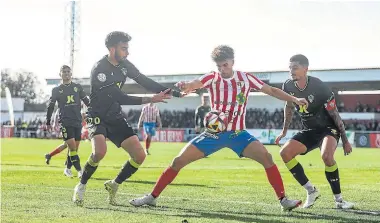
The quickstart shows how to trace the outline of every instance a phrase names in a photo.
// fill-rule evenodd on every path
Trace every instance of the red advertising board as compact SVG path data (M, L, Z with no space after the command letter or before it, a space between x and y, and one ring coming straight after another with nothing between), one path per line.
M373 148L380 148L380 133L372 133L368 134L370 135L370 147Z
M184 140L184 130L174 130L166 129L156 130L156 134L152 139L152 141L169 142L183 142ZM144 131L142 131L142 135L144 139L146 136Z
M6 126L1 126L1 135L0 137L2 138L6 138L13 137L14 129L14 127Z

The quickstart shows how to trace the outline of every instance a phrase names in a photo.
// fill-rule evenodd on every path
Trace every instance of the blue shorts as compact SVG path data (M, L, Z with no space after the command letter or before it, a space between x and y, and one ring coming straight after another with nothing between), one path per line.
M231 131L223 132L216 134L212 134L205 132L199 135L190 141L191 144L195 146L207 156L218 151L223 148L227 147L234 151L241 158L244 150L250 143L258 140L254 136L250 135L247 131L243 130L244 131Z
M156 132L156 123L154 122L144 122L143 125L144 130L145 134L152 136L155 136Z

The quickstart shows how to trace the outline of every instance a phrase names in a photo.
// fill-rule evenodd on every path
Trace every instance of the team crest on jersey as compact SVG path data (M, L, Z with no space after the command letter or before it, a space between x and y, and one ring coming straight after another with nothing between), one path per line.
M245 83L243 82L245 81L239 81L235 84L237 84L237 87L242 88L243 88Z
M127 74L127 69L125 68L121 68L122 73L126 76Z
M314 96L313 95L309 95L308 98L309 102L312 103L313 103L314 99Z
M105 82L106 80L106 75L103 73L99 73L97 76L98 80L101 82Z
M244 104L246 100L246 97L243 92L240 92L236 97L236 99L239 104L240 105Z
M74 91L77 92L78 91L77 87L74 87Z

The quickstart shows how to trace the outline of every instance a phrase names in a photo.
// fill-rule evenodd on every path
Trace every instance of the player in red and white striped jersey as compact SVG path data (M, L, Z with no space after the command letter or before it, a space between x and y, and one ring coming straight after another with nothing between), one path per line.
M239 157L244 157L249 158L258 162L264 166L269 181L277 195L283 210L291 210L297 207L301 204L301 200L291 200L286 197L282 179L277 167L274 163L271 156L264 146L256 138L245 131L245 118L247 101L249 92L253 89L258 90L284 101L289 101L301 105L307 105L307 100L296 98L286 93L280 89L269 86L251 74L245 72L233 70L234 60L234 52L232 48L228 46L223 45L214 49L212 53L212 58L218 68L219 72L212 72L190 82L180 82L176 85L185 93L189 93L196 89L205 88L209 91L212 110L223 111L228 117L229 123L226 131L215 134L207 133L200 134L187 144L160 177L153 190L150 194L130 201L131 205L138 206L146 204L151 205L155 205L156 199L168 184L171 183L181 169L190 163L205 157L225 147L232 149Z
M156 129L157 123L159 128L161 128L162 124L158 107L155 104L151 103L146 105L142 108L142 109L138 124L138 128L140 128L143 124L144 131L146 135L145 143L146 147L146 151L148 155L150 155L149 150L152 136L153 137L156 133Z

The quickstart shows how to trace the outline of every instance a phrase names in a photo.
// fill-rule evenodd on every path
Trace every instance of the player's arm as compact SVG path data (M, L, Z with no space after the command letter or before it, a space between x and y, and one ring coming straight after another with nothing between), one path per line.
M138 128L140 128L142 125L142 121L144 117L145 113L145 109L142 109L141 114L139 118L138 124Z
M80 98L84 103L87 107L89 106L90 102L89 98L84 91L82 86L80 85L78 85L79 90L79 94Z
M165 91L169 89L171 90L167 92L175 97L180 97L182 96L180 92L173 90L162 85L142 74L140 72L130 61L126 60L124 60L120 65L127 69L127 76L135 81L146 89L153 92L157 93Z
M162 128L162 121L160 116L160 112L158 110L157 112L157 118L158 128Z
M207 88L210 87L212 82L215 77L215 73L214 72L203 75L199 78L189 82L183 82L183 81L176 83L176 86L182 90L180 91L186 92L184 93L189 93L195 90L203 88Z
M46 120L46 125L50 126L51 125L50 121L51 123L51 117L54 110L54 107L56 103L57 99L57 92L56 88L53 88L51 98L50 96L47 109Z
M346 135L346 132L344 124L337 109L335 97L333 92L324 84L322 85L324 85L321 89L325 95L325 99L326 97L327 99L324 105L328 113L333 120L341 135L342 143L344 144L348 142L348 139Z
M294 107L293 103L287 101L285 104L284 111L284 117L283 128L282 132L285 134L286 134L289 127L292 121L293 116L294 112Z

